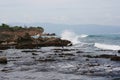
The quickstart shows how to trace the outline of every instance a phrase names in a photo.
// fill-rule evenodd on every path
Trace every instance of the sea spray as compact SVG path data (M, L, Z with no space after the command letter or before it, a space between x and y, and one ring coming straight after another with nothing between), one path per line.
M73 44L77 44L81 43L80 40L80 38L84 38L88 36L89 35L83 34L79 35L75 33L74 32L69 30L64 30L66 31L63 31L61 35L61 39L63 39L70 40Z
M61 35L61 39L63 39L70 40L73 44L77 44L80 43L79 38L79 36L73 32L68 30L64 30L66 31L63 31Z

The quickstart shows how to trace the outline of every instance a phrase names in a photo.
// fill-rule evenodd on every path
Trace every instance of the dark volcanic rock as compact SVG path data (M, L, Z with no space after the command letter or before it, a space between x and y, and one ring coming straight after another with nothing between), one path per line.
M62 51L75 51L75 49L67 49L61 48L63 49L52 49L55 51L59 51L57 52Z
M51 61L55 61L55 59L51 58L41 58L43 59L39 59L35 61L47 62Z
M47 41L42 42L39 44L37 45L40 46L60 46L65 47L63 46L68 46L68 44L72 44L70 41L66 40L62 40L59 38L50 38L46 40Z
M120 61L120 56L115 56L110 58L112 59L110 60L115 61Z
M103 54L104 55L93 56L89 55L85 55L82 57L94 58L109 58L113 61L120 61L120 56L115 55L111 55Z
M95 56L89 55L84 55L84 57L93 58L107 58L118 57L115 55L111 55L104 54Z
M57 55L62 56L60 55L68 56L76 56L74 54L70 53L62 53Z
M85 53L82 51L78 51L75 53Z
M32 55L37 55L39 54L32 53Z
M110 58L115 56L117 55L112 55L102 54L104 55L94 56L97 58Z
M25 50L23 51L21 52L41 52L43 51L31 50Z
M3 56L1 56L0 59L0 64L6 64L7 62L7 58Z
M118 53L120 53L120 50L118 50Z

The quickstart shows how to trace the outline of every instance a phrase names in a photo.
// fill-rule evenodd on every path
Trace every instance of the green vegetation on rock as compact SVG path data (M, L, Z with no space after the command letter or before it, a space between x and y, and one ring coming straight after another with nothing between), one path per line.
M14 31L18 30L22 30L25 29L23 30L28 29L28 30L31 29L38 29L42 31L40 32L44 32L44 29L43 28L38 26L37 27L35 26L33 27L29 26L31 27L27 26L22 27L24 26L11 26L7 24L2 23L0 26L0 30L10 30Z

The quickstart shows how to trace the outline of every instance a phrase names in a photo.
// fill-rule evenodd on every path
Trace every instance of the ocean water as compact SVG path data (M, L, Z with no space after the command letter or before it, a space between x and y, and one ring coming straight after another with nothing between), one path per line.
M79 45L79 48L81 44L81 48L83 45L90 45L88 46L93 48L91 49L96 48L97 48L101 50L120 50L120 34L98 34L94 35L84 34L77 34L74 32L67 30L63 31L63 33L61 34L61 38L64 39L70 40L73 44L74 45Z

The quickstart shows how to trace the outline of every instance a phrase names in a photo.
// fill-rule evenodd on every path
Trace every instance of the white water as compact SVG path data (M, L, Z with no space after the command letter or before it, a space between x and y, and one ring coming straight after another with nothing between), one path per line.
M68 30L64 30L66 31L63 31L61 35L61 39L63 39L70 40L73 44L77 44L81 42L78 40L79 36L73 32Z
M84 38L88 36L89 35L81 34L83 35L78 35L72 31L66 30L64 31L63 31L61 35L61 39L69 40L70 41L74 44L76 44L81 43L79 39L82 38Z
M80 37L83 38L87 37L89 36L85 34L81 34Z
M106 50L120 50L120 46L116 45L103 44L99 43L95 43L95 45L94 46L101 49Z

